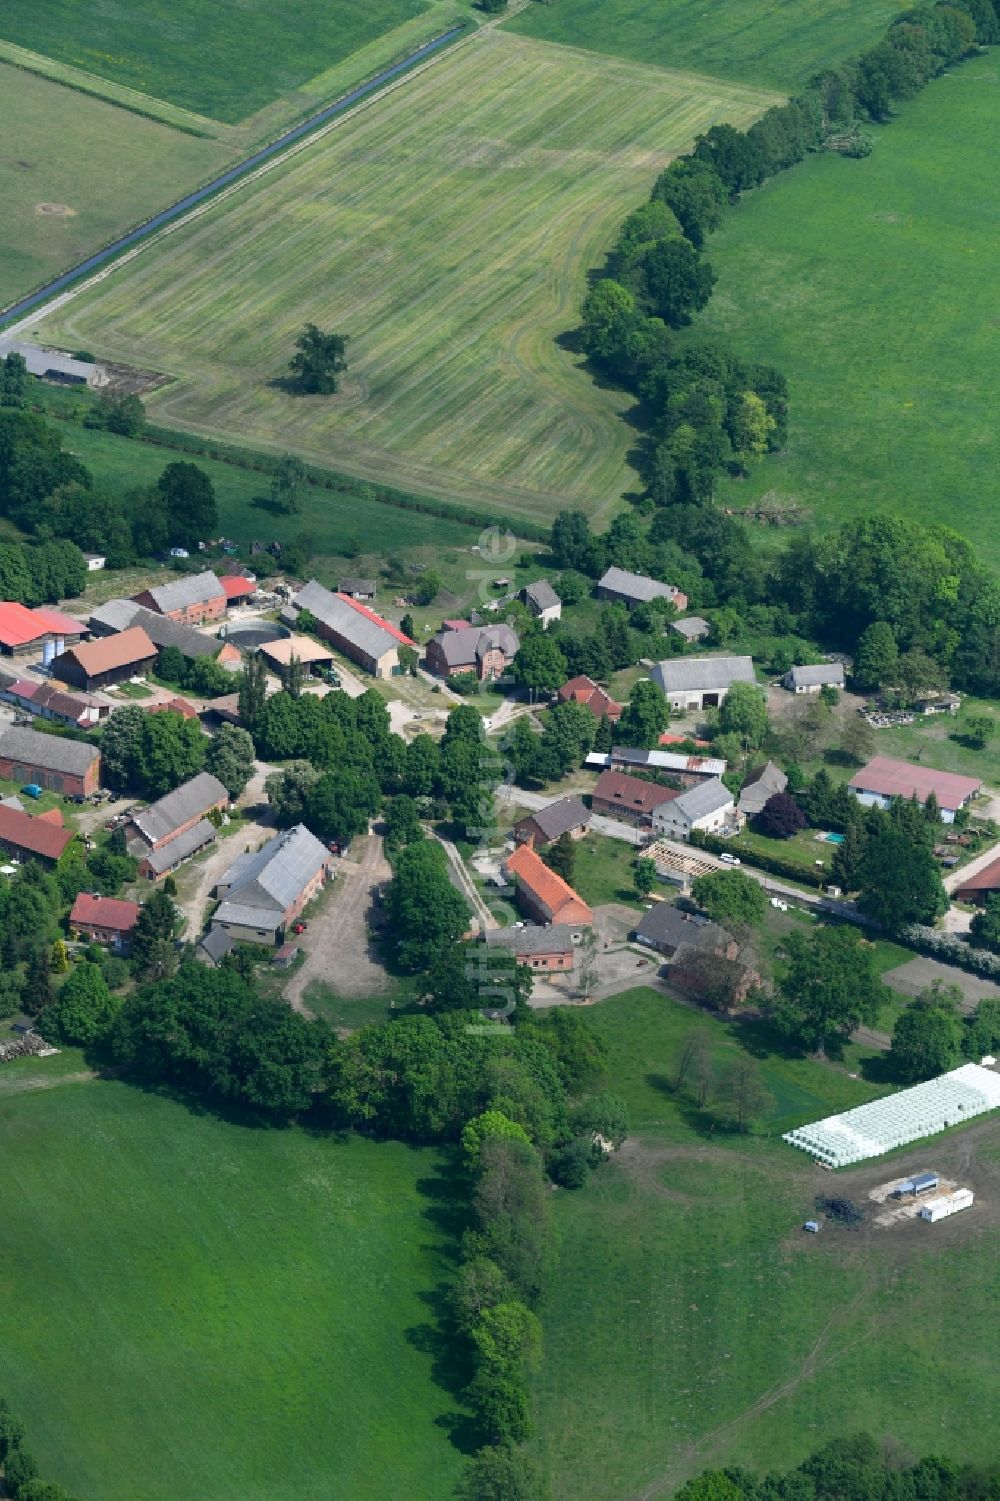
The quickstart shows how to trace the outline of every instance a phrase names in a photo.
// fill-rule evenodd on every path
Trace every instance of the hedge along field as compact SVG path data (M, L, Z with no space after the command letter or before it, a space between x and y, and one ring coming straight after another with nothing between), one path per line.
M570 501L599 516L628 484L629 430L619 417L629 398L600 388L556 340L573 323L589 269L599 262L627 210L647 196L658 169L714 120L750 121L772 100L765 94L486 31L471 38L408 84L161 243L41 324L44 334L177 377L148 402L157 421L208 435L287 450L394 487L483 505L484 521L499 511L545 519ZM296 397L278 385L305 321L350 334L350 372L337 398Z
M0 18L0 33L7 40L88 72L221 121L237 122L384 34L429 10L428 0L283 0L278 6L263 0L240 0L238 7L201 0L106 0L82 5L76 0L5 0Z
M455 1400L432 1381L432 1359L411 1332L431 1321L424 1297L449 1274L445 1243L419 1184L436 1178L436 1153L288 1129L246 1129L119 1083L92 1081L0 1097L0 1134L8 1189L0 1231L0 1391L26 1423L28 1445L44 1474L76 1495L110 1501L168 1501L205 1496L215 1501L329 1501L384 1501L388 1495L435 1501L449 1493L463 1461L437 1419Z
M891 18L906 6L888 0L753 0L717 0L709 6L704 0L557 0L553 3L529 3L509 24L512 29L533 37L674 68L688 68L723 78L791 92L821 67L836 64L879 40Z
M5 305L156 211L224 165L229 153L221 143L181 132L0 62L0 96L3 102L5 144L0 159L0 306Z
M973 541L984 560L1000 567L1000 535L995 524L1000 485L995 393L1000 382L1000 286L994 273L1000 253L1000 193L997 186L995 142L1000 131L1000 53L994 51L933 82L886 127L874 129L875 151L863 162L816 155L743 199L705 249L719 280L693 338L722 336L737 352L778 366L790 385L790 433L787 451L760 464L747 481L723 483L719 501L741 508L771 489L807 504L822 527L881 509L953 527Z

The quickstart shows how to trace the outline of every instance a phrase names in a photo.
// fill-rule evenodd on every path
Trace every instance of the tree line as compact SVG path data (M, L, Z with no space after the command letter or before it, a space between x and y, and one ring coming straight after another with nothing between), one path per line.
M74 1501L69 1493L59 1483L41 1480L36 1460L24 1444L26 1432L24 1424L15 1414L5 1400L0 1399L0 1469L6 1494L16 1501Z

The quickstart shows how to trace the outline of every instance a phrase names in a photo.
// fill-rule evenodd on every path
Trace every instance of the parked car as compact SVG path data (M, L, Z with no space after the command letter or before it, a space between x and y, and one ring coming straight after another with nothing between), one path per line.
M43 793L43 788L37 784L30 783L24 785L20 788L21 793L34 799L40 798Z
M306 931L308 927L308 923L303 920L293 924L292 931L294 935L300 935Z
M169 550L169 556L173 558L186 559L190 557L189 551L181 547L171 547Z
M732 866L739 866L741 862L740 858L724 851L719 857L720 861L725 864Z

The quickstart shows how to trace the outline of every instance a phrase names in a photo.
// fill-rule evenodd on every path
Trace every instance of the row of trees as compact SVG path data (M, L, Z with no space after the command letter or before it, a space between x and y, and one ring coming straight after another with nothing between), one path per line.
M207 737L197 719L187 719L172 710L151 714L133 703L114 710L102 728L100 738L104 784L120 792L130 792L155 800L205 769L225 784L231 799L240 796L251 776L254 768L254 743L247 731L226 724L213 737Z

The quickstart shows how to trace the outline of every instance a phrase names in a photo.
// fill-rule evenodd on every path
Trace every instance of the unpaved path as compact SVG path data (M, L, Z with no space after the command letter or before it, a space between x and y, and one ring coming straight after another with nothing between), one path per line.
M391 878L391 869L385 858L381 836L372 834L363 839L355 839L351 853L361 852L359 860L345 859L338 863L332 890L328 892L323 909L310 923L309 929L300 942L306 950L306 959L284 990L284 997L295 1010L305 1015L312 1015L303 999L305 990L312 981L320 980L330 985L340 996L360 998L378 994L387 988L388 981L385 969L374 957L367 927L368 914L374 903L374 889Z
M486 904L468 871L459 851L455 845L428 826L424 826L443 848L460 890L472 906L474 913L485 929L496 929L499 923Z

